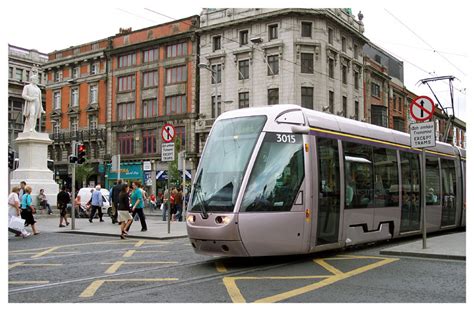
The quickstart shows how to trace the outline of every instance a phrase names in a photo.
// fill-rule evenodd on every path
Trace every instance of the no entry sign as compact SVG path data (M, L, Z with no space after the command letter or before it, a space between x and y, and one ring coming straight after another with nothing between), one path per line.
M432 99L426 96L419 96L412 101L410 105L410 113L412 117L415 121L422 122L431 119L433 115L435 109L435 105Z

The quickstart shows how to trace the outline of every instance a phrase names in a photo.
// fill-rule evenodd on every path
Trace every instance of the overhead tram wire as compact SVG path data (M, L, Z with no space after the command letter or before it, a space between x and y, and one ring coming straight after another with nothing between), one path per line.
M387 9L383 9L388 13L396 20L405 27L413 34L424 43L433 50L433 52L437 53L439 55L446 61L455 68L461 73L465 76L466 76L466 73L465 73L459 68L455 65L446 57L439 52L431 45L422 38L422 37L417 34L409 27L404 23L401 20L388 10Z
M117 8L117 10L118 10L131 15L136 17L141 18L154 23L157 23L157 21L150 19L128 11L120 8Z

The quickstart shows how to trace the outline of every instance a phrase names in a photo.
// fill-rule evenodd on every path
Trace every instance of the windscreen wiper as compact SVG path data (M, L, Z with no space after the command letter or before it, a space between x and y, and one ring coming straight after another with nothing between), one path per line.
M201 215L203 219L207 219L208 218L208 214L206 210L206 203L203 197L202 191L200 186L198 183L195 188L195 193L197 196L198 201L197 203L200 207L201 211Z

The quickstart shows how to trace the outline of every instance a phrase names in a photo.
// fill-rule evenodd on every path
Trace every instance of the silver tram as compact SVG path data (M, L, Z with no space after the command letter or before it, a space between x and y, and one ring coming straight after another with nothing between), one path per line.
M410 148L410 135L393 130L291 105L265 107L235 110L222 114L215 122L208 138L196 173L186 220L189 238L196 252L202 254L232 256L264 256L308 253L421 233L420 176L421 150ZM427 233L466 225L465 209L466 151L438 141L437 147L426 150L426 189Z

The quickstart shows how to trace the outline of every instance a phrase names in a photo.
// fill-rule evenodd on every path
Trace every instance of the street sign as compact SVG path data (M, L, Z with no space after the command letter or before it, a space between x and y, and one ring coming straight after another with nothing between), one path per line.
M432 122L414 123L410 124L410 135L411 147L416 148L421 148L432 147L436 146L435 127L435 123L433 120Z
M410 105L410 114L414 120L418 122L422 122L431 119L433 115L435 109L435 105L432 99L426 96L419 96L412 101Z
M175 156L174 149L175 151L174 144L175 143L163 143L162 146L161 160L164 162L167 162L174 161Z
M143 164L143 171L150 171L152 170L151 161L144 161Z
M174 127L173 126L173 125L166 123L162 128L162 133L161 131L162 138L164 143L169 143L174 140L175 134L176 132Z

